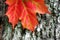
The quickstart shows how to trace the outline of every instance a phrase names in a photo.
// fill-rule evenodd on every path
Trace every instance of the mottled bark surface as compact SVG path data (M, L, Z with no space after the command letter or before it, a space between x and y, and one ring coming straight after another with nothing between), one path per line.
M7 5L3 2L6 0L0 0L0 40L60 40L60 1L58 0L45 0L46 4L51 12L51 14L44 14L46 15L37 14L38 22L39 20L40 25L38 25L38 26L34 32L30 32L30 31L25 29L24 31L22 28L22 26L20 22L19 22L17 26L16 24L16 28L13 30L12 31L11 25L12 24L8 23L8 18L4 16L5 13L7 9Z

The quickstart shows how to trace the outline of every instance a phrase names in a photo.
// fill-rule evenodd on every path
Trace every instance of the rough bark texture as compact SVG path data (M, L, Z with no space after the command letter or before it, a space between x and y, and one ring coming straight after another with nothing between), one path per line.
M20 22L19 22L17 26L16 24L16 28L13 30L12 31L11 24L8 23L8 18L4 16L5 13L7 9L7 5L3 2L6 0L0 0L0 40L60 40L60 11L59 13L60 9L60 1L58 0L45 0L46 4L51 12L51 14L44 14L46 15L37 14L38 22L39 20L40 25L38 25L38 26L34 32L30 32L30 31L25 29L24 31L22 28L22 26Z

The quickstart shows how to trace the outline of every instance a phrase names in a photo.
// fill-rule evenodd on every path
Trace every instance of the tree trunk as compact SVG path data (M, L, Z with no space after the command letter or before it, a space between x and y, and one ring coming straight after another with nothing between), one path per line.
M51 14L47 14L41 15L42 14L37 14L37 18L40 24L38 25L34 32L32 32L26 29L24 31L20 22L16 25L16 26L14 30L13 31L11 25L8 21L8 18L5 16L4 15L6 12L8 6L4 3L6 1L4 0L0 0L0 40L59 40L60 38L60 1L58 0L45 0L46 4L51 12Z

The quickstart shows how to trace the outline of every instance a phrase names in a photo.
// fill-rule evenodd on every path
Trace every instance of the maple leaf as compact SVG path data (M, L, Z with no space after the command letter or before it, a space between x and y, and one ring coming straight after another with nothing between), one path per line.
M25 28L29 30L34 31L35 30L35 26L39 24L38 23L36 16L36 13L42 14L49 13L48 9L44 2L44 0L6 0L6 4L10 5L8 7L8 11L6 13L7 17L8 16L10 24L11 22L14 30L15 25L18 23L18 19L19 21L20 19L23 26L23 28Z

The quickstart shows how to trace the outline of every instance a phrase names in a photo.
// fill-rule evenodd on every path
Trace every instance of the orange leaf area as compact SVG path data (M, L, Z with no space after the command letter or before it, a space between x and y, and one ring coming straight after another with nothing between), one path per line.
M20 19L23 26L23 28L25 28L31 31L34 31L35 30L35 26L38 25L37 16L36 18L36 13L43 14L49 13L47 6L45 4L44 0L6 0L6 2L5 3L9 5L8 8L7 12L6 13L7 17L8 15L9 21L12 25L12 26L14 30L15 25L18 23L18 19L19 21Z

